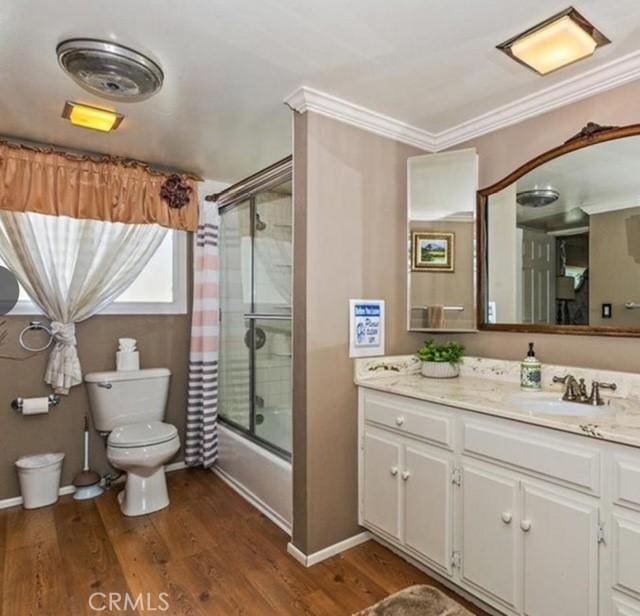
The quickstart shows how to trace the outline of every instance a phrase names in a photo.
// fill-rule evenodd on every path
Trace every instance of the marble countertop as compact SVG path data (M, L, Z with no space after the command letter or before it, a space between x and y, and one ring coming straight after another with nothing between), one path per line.
M621 372L599 372L571 367L549 366L543 372L543 391L556 393L560 400L562 393L562 385L555 385L550 381L553 375L570 373L579 378L613 381L619 385L615 396L609 391L602 391L605 406L594 407L589 415L577 416L537 413L522 409L510 402L512 396L522 393L517 376L519 372L519 363L478 358L466 358L459 377L452 379L433 379L423 377L419 372L420 362L413 356L403 356L356 360L355 373L356 385L384 392L397 394L453 407L528 423L640 448L640 375Z

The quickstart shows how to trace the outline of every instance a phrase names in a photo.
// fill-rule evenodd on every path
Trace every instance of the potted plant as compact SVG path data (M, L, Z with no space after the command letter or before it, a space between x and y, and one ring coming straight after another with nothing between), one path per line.
M462 361L464 354L464 347L461 343L455 342L449 342L442 344L438 344L433 340L427 340L422 347L418 350L417 355L421 362L421 371L424 376L432 378L453 378L459 376L459 365Z

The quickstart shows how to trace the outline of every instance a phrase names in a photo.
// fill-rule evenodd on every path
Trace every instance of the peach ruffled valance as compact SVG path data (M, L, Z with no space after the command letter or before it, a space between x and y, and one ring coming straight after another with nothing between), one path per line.
M154 223L168 228L195 231L198 224L197 186L192 176L180 175L186 205L171 208L166 197L168 190L161 191L170 176L137 161L110 157L94 157L70 154L51 149L42 149L0 141L0 209L21 212L32 212L83 219L139 224Z

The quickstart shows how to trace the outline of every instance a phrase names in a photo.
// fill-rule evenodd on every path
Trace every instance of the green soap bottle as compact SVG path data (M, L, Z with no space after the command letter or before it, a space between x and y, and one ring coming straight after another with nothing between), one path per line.
M541 364L535 354L534 347L534 343L530 341L527 355L521 364L521 385L522 389L531 390L540 390L542 385L541 370Z

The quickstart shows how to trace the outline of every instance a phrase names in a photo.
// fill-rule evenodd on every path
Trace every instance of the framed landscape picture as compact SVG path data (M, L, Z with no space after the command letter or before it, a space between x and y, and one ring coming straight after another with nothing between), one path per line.
M454 233L450 232L437 232L415 231L412 234L412 271L449 272L454 272Z

